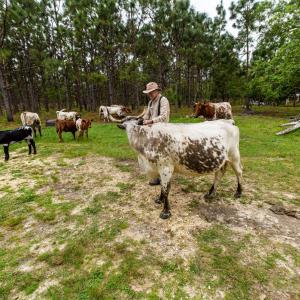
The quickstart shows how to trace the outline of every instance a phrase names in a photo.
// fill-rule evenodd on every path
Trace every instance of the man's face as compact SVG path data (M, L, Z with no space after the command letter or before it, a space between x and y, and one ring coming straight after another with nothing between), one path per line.
M154 100L157 96L159 93L159 91L157 90L153 91L148 93L148 97L152 100Z

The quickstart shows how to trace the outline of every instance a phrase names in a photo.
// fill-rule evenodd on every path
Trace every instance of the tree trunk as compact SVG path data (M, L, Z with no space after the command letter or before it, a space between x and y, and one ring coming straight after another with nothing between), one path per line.
M109 71L108 78L108 84L109 100L109 105L112 105L113 99L113 88L112 77L112 73L113 72Z
M137 106L138 108L140 105L140 97L139 86L137 82L135 85L135 93L136 103L134 103L133 108Z
M13 119L13 115L10 103L8 96L8 94L6 90L5 84L5 80L4 78L2 66L0 64L0 89L2 93L4 104L5 109L7 117L7 121L10 122L14 121Z

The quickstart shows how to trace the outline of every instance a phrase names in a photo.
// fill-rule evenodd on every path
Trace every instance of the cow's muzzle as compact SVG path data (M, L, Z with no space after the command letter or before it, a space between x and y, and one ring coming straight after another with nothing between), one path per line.
M125 129L125 126L122 124L117 124L117 127L121 129Z

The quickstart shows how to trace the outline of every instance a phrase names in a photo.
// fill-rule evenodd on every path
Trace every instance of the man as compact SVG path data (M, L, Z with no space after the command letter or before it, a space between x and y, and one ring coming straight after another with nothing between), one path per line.
M170 107L168 99L166 97L162 96L160 92L161 90L157 83L155 82L151 82L146 85L146 90L143 91L143 93L147 94L150 99L148 106L148 108L145 114L143 120L144 118L143 124L145 125L149 125L160 122L169 122L170 111ZM151 185L159 185L160 183L160 178L155 178L148 183Z

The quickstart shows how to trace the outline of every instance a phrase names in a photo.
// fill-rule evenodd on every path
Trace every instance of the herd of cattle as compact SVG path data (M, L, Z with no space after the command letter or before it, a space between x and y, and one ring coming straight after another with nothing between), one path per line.
M119 122L118 127L126 130L130 146L137 152L139 163L144 172L152 178L161 177L161 194L154 202L164 204L160 217L166 219L171 216L168 198L171 178L174 172L195 172L199 174L214 172L215 176L213 184L205 197L206 199L214 196L217 186L225 172L228 165L232 166L237 178L237 189L234 197L240 197L242 193L242 168L239 149L239 130L232 118L231 106L228 102L218 103L199 103L194 104L194 117L203 116L208 122L192 124L173 124L159 123L149 126L142 126L143 120L139 117L125 117L131 111L123 106L100 106L99 115L104 121L115 120L113 116L123 118ZM0 131L0 144L4 145L5 160L9 159L8 146L13 143L26 140L29 148L29 154L37 152L33 138L36 134L36 127L41 135L41 122L37 113L25 112L20 115L23 127L13 130ZM61 110L56 112L55 126L60 142L62 141L62 132L71 132L75 140L75 132L79 131L78 138L82 137L85 131L87 137L92 120L84 119L76 112L68 112Z

